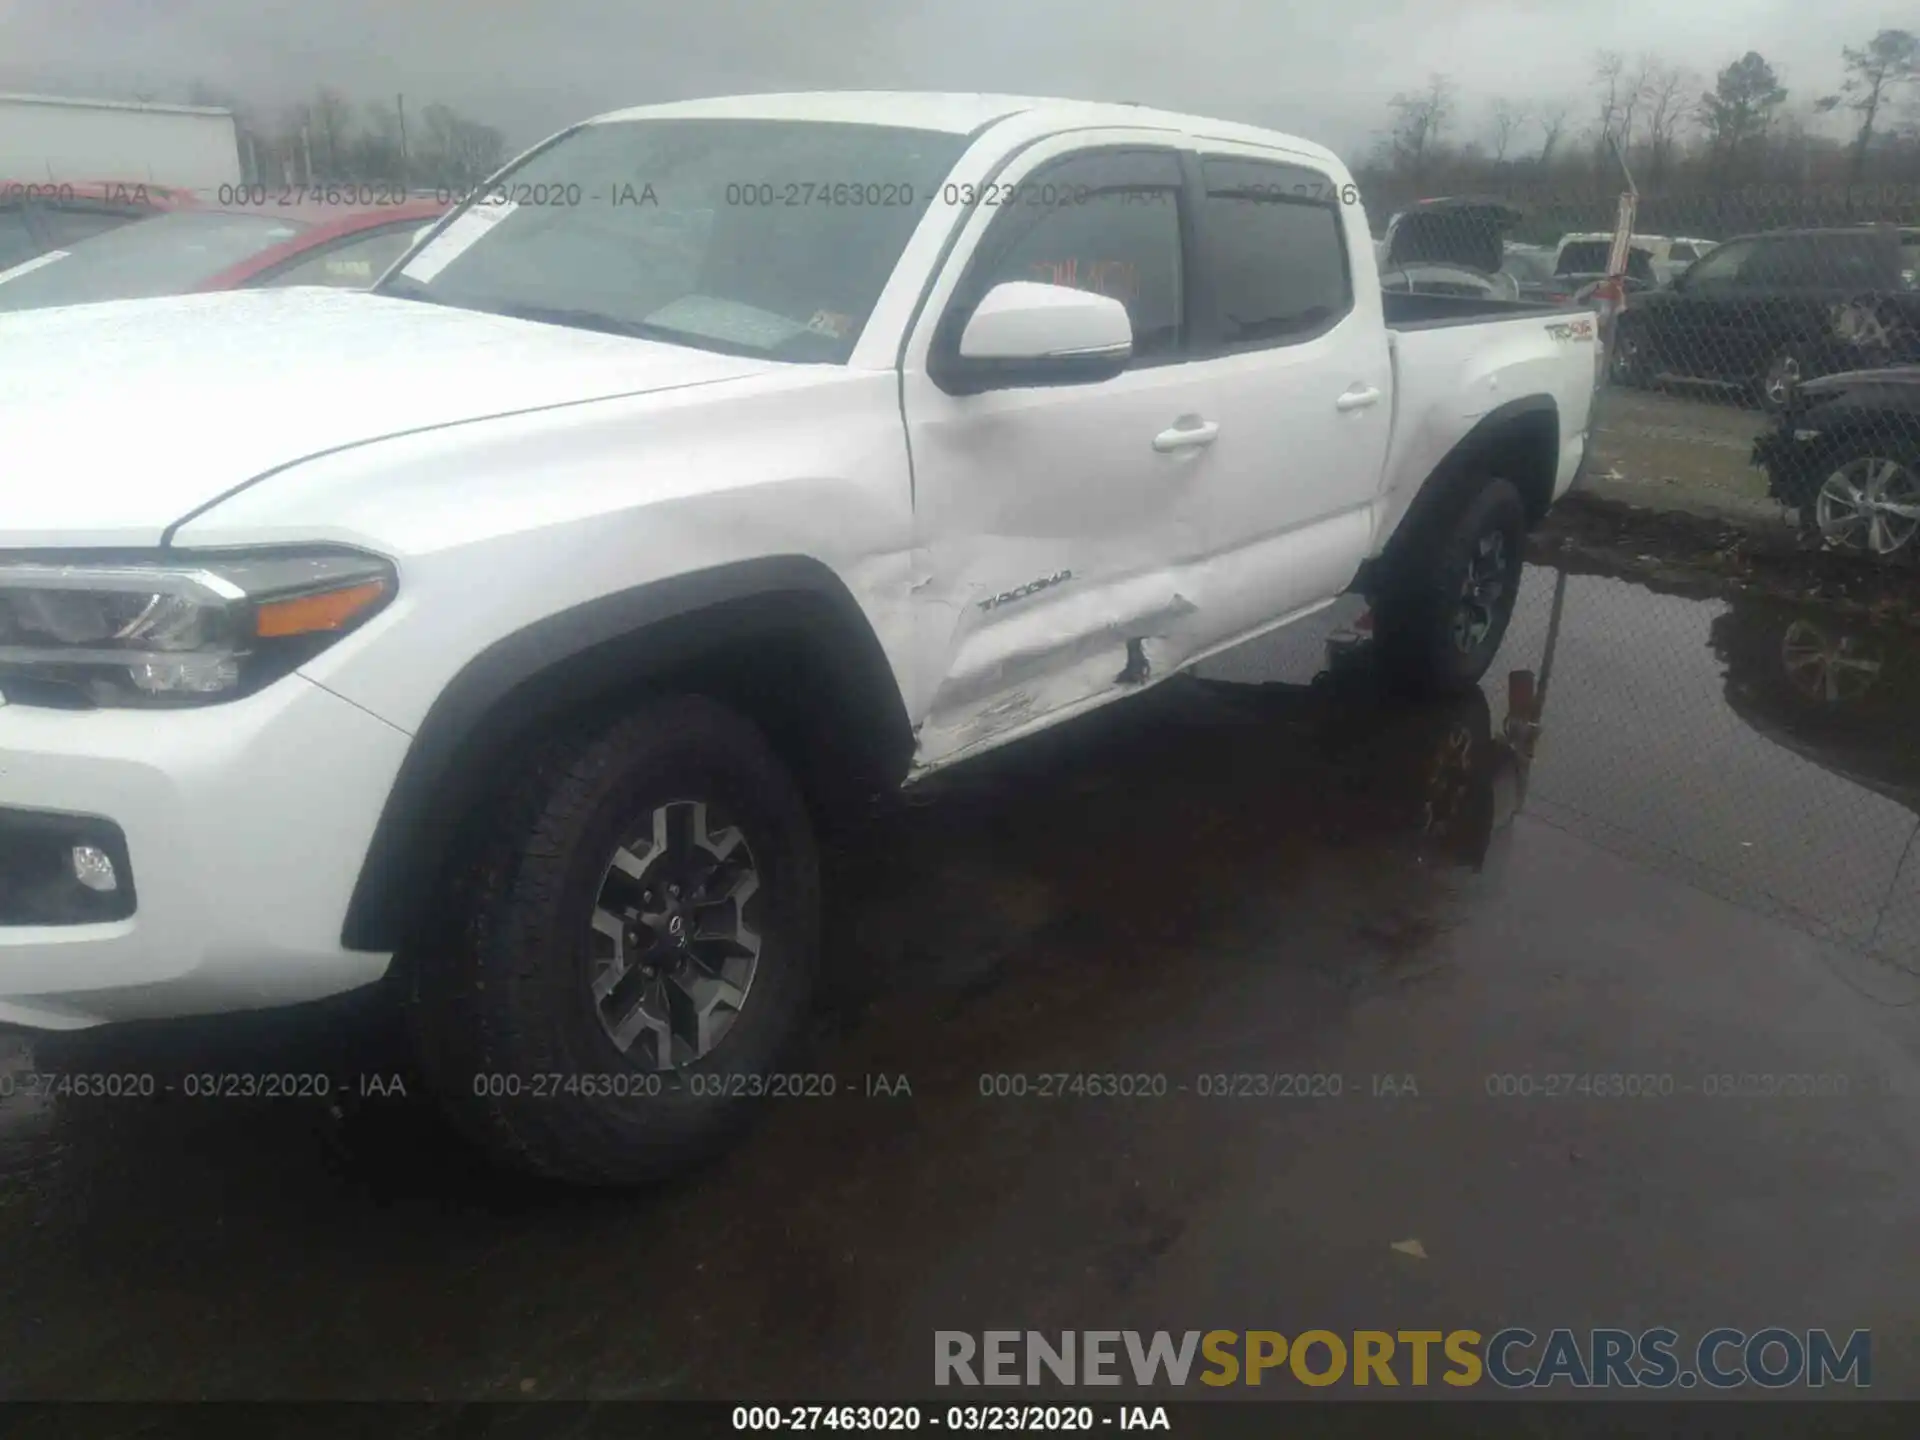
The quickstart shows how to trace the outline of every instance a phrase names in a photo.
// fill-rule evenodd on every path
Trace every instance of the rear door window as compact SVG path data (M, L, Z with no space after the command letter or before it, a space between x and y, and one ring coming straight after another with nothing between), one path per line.
M1205 197L1202 219L1205 259L1220 343L1231 349L1298 343L1332 327L1353 308L1353 288L1337 189L1330 177L1308 167L1235 158L1208 158L1203 161Z

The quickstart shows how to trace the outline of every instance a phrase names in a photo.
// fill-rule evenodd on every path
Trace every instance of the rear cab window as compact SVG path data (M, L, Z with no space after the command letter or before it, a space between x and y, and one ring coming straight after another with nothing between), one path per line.
M1328 331L1354 309L1351 265L1336 184L1331 177L1309 166L1240 157L1202 157L1203 199L1200 221L1212 328L1219 347L1231 350L1300 343Z

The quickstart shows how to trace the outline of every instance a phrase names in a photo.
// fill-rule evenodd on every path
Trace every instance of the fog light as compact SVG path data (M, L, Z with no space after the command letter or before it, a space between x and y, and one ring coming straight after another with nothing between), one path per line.
M83 886L98 893L112 893L118 891L118 879L112 859L101 849L87 845L78 845L71 848L71 863L75 879Z

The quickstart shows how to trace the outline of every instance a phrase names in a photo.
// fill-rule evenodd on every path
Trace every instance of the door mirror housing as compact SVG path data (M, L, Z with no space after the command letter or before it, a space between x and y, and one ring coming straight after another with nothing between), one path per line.
M1018 280L994 286L972 311L954 349L934 369L934 378L951 393L978 393L989 389L1097 383L1123 373L1132 359L1132 324L1123 303L1110 297L1070 287Z

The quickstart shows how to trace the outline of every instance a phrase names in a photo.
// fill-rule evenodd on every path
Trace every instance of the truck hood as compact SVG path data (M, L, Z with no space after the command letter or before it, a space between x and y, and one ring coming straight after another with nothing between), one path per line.
M312 288L228 292L28 311L0 316L0 548L155 545L170 525L252 479L315 455L399 434L526 410L734 379L769 370L774 363L363 293Z

